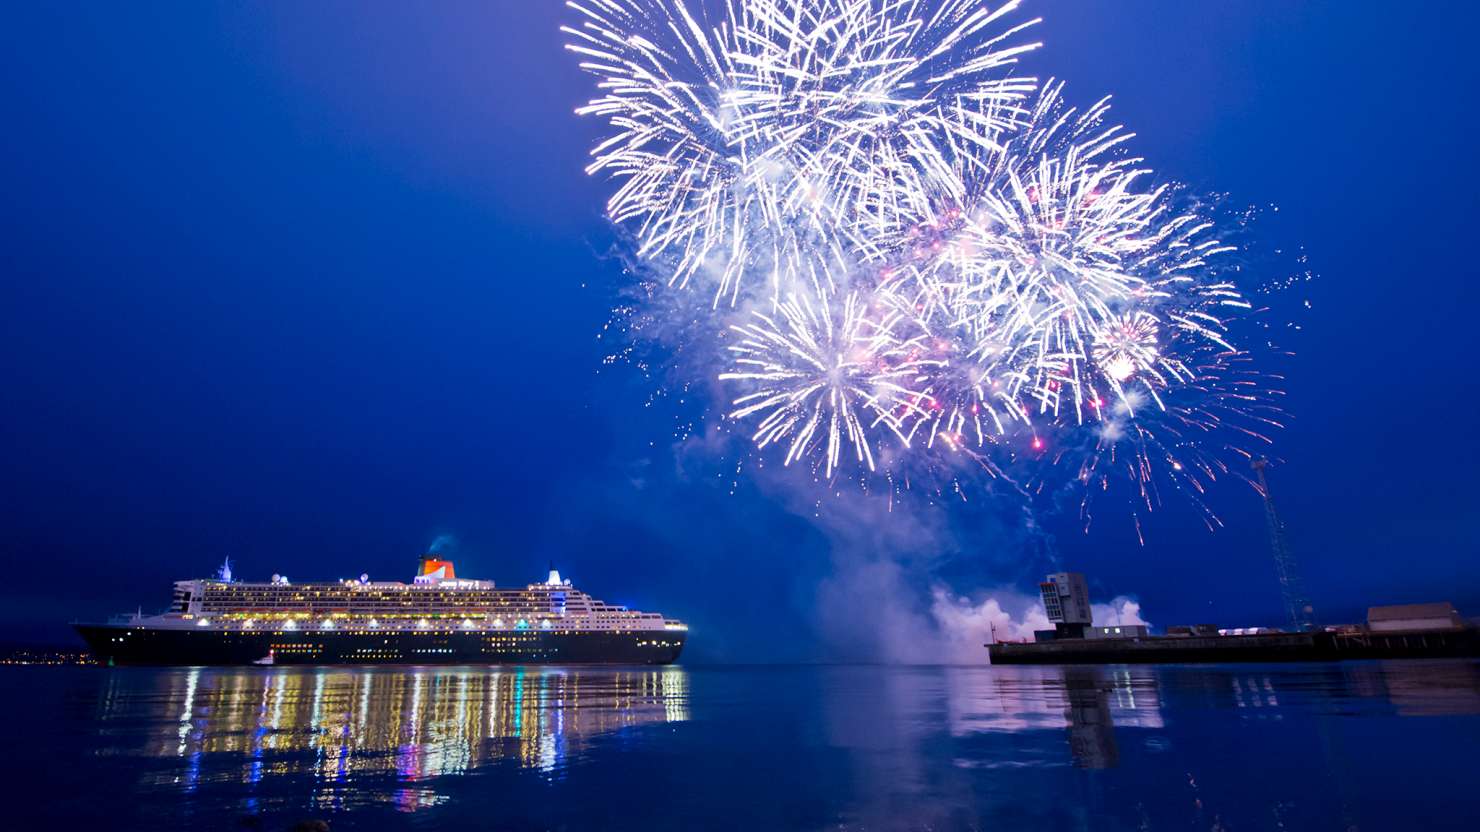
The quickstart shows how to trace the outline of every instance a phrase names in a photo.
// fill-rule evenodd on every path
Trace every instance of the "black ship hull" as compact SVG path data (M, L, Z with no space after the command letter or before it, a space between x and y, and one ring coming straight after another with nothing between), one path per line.
M515 631L273 631L153 628L136 625L80 625L75 627L99 663L106 665L199 665L444 664L548 664L581 663L622 664L670 664L678 659L686 634L682 631L574 632Z

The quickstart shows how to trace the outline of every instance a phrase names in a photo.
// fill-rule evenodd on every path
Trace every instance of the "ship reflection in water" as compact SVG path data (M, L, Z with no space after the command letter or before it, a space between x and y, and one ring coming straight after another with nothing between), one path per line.
M192 791L205 782L234 781L250 786L270 780L312 778L318 805L345 809L347 804L388 800L403 810L416 810L446 800L425 782L503 762L555 776L594 739L638 726L687 720L687 677L680 667L627 670L543 668L293 669L186 669L157 673L154 689L139 691L136 674L116 674L102 700L101 727L106 734L110 723L145 723L144 756L182 760L186 766L143 774L142 787ZM381 778L401 785L386 792L362 791L352 782ZM177 715L173 720L158 720L162 708Z
M13 714L0 779L19 800L7 820L13 828L286 830L302 818L328 819L332 829L550 829L899 830L1353 830L1416 829L1470 832L1480 811L1471 758L1480 738L1480 661L1452 660L1289 665L926 667L853 666L607 667L0 668L0 713Z

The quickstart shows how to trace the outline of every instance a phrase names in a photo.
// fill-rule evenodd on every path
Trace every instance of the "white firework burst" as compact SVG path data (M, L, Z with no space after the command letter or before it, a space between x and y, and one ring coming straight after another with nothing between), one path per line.
M1017 57L1037 44L1014 45L1011 38L1034 21L1004 29L1004 17L1017 6L1016 0L993 9L975 0L923 4L915 0L714 0L708 4L681 0L585 0L568 4L584 18L580 26L564 28L585 69L599 76L602 95L576 112L605 118L613 131L594 151L588 173L605 172L621 182L606 206L612 221L634 228L641 257L664 258L672 282L685 286L697 276L711 282L715 297L737 303L744 279L767 274L775 298L811 263L844 272L857 262L880 256L876 242L928 209L927 195L950 186L948 157L960 143L990 146L1014 123L1014 104L1032 90L1033 82L1008 74ZM975 104L973 119L946 117L964 102Z
M680 304L697 341L719 332L729 358L719 380L738 389L726 416L753 424L758 447L784 446L786 464L805 459L829 479L849 455L866 470L934 471L933 451L999 445L1007 456L1079 473L1082 484L1133 481L1149 509L1161 473L1196 493L1278 424L1270 387L1249 366L1226 322L1251 308L1227 274L1229 254L1204 211L1126 151L1133 134L1108 121L1108 98L1081 110L1064 103L1063 84L1013 77L1015 60L1038 45L1017 42L1027 23L1010 24L1017 1L992 7L979 0L573 0L579 23L564 30L601 92L578 112L603 118L610 128L587 169L616 180L607 214L635 235L638 253L666 283L708 291ZM896 445L905 456L881 456L881 442Z
M1006 379L1031 412L1077 424L1101 416L1107 390L1124 402L1124 385L1134 378L1159 405L1158 389L1173 381L1190 381L1186 367L1166 351L1115 351L1105 345L1124 341L1123 334L1148 333L1154 340L1160 327L1197 334L1226 348L1221 320L1208 310L1223 303L1247 307L1230 285L1211 277L1210 260L1230 249L1209 235L1210 224L1193 212L1176 210L1169 187L1140 187L1151 174L1135 159L1117 151L1132 135L1105 123L1106 99L1081 112L1061 103L1062 84L1050 83L1037 98L1027 127L1000 151L979 158L962 172L976 181L962 189L977 196L958 212L963 219L931 271L944 299L939 313L974 341L975 355L993 365L995 376Z
M1109 320L1095 333L1092 354L1096 365L1115 385L1124 384L1139 372L1155 373L1160 357L1158 346L1159 323L1154 316L1142 310L1131 314L1116 316Z
M820 291L790 294L777 304L775 312L753 312L748 322L730 327L738 340L729 347L733 367L718 378L739 383L750 390L734 400L730 418L760 417L752 439L762 448L777 442L787 444L786 465L820 448L824 473L829 478L839 463L845 445L852 448L855 459L873 471L876 463L871 430L884 429L903 447L909 447L908 426L928 411L929 397L919 389L936 362L928 358L924 334L910 334L908 320L854 291L840 296Z

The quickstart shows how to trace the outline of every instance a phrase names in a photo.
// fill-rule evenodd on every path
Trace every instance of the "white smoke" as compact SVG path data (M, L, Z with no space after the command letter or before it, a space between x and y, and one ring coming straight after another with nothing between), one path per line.
M957 596L944 586L938 585L932 589L931 616L947 659L954 662L981 663L985 658L985 645L994 641L1031 641L1035 630L1053 628L1040 601L1012 590L998 590L977 601L965 596Z
M827 646L827 656L834 660L881 662L896 664L937 664L947 660L929 620L914 602L904 570L895 560L880 558L867 560L846 559L835 562L834 574L822 580L817 589L816 613L819 632Z
M1094 626L1113 626L1144 625L1151 627L1150 623L1142 619L1140 613L1140 603L1126 596L1116 596L1109 604L1092 604L1091 609Z
M1030 579L1058 567L1051 536L1037 526L1027 499L1010 483L998 490L985 487L968 502L946 505L931 500L928 492L859 492L850 484L821 487L804 467L745 465L748 478L788 512L809 522L826 539L827 575L818 579L807 607L816 630L796 633L783 647L803 649L815 638L817 658L829 661L981 665L987 662L986 645L994 640L1032 641L1035 630L1053 629L1039 597L1002 585ZM675 474L686 482L713 481L713 464L745 452L745 439L713 421L674 443ZM1092 604L1093 623L1104 626L1143 624L1138 601L1119 595L1107 603Z
M1053 629L1040 598L1009 587L987 588L963 595L952 587L961 585L962 578L943 579L944 553L962 550L959 541L968 535L958 530L953 513L943 507L913 504L899 511L887 496L851 494L845 499L816 499L811 482L795 489L794 480L774 474L766 479L772 493L785 496L792 511L808 517L826 536L831 546L832 574L821 581L815 594L818 630L830 659L873 661L902 664L984 664L987 660L986 645L993 641L1032 641L1036 630ZM975 528L973 536L999 539L998 551L1031 553L1038 531L1010 522L1011 518ZM1122 594L1105 603L1092 604L1093 623L1098 626L1145 624L1137 601ZM1004 563L984 561L978 569L988 574L1003 568Z
M938 636L940 661L979 663L984 656L984 645L996 641L1032 641L1035 631L1053 628L1041 601L1011 589L1000 589L988 593L978 599L956 595L945 586L937 585L932 590L931 618ZM1140 616L1140 603L1122 594L1105 603L1091 604L1093 626L1151 625Z

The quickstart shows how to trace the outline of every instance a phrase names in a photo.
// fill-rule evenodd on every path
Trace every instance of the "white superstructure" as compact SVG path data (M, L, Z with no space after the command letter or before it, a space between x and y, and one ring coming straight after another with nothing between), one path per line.
M423 557L420 573L411 583L370 581L367 576L333 582L293 583L280 574L265 582L200 579L175 582L171 609L160 616L133 619L144 626L201 627L214 629L433 630L600 632L663 632L688 629L682 622L600 601L576 589L552 568L546 581L512 589L498 589L492 581L457 579L450 561Z

